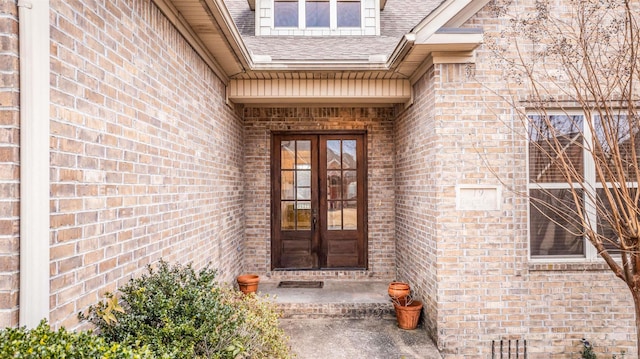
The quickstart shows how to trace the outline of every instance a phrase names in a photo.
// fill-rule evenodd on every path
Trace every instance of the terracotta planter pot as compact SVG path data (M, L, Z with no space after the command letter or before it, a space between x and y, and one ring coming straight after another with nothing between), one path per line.
M410 292L410 287L408 283L400 282L393 282L389 284L388 291L389 296L395 301L399 302L400 305L405 305L407 296L409 296Z
M237 280L239 288L244 294L254 293L257 291L259 280L259 276L251 274L247 274L243 275L237 276Z
M423 305L421 301L414 301L406 306L402 306L395 304L394 305L396 312L396 316L399 328L409 330L415 329L417 327Z

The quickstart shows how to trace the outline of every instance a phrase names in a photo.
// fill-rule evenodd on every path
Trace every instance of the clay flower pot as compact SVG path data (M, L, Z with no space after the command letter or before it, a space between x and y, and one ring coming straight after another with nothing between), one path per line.
M391 298L394 302L398 302L401 306L406 304L406 300L410 293L410 287L408 283L400 282L393 282L389 284L388 293Z
M420 316L423 305L421 301L413 301L405 306L401 305L394 304L396 312L396 316L399 328L408 330L412 330L416 328L419 321Z
M259 280L259 276L251 274L245 274L237 277L237 280L239 288L244 294L256 293L258 286Z

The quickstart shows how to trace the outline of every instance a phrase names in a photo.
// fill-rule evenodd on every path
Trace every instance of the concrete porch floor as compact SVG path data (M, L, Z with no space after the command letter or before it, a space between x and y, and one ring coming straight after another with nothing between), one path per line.
M284 317L281 321L281 326L290 337L292 350L299 359L323 359L327 358L372 359L441 359L440 355L432 341L424 330L420 328L410 331L399 329L396 323L392 305L387 294L388 281L340 281L324 280L324 287L320 289L309 289L277 288L278 281L260 281L259 293L275 296L275 302L284 310Z

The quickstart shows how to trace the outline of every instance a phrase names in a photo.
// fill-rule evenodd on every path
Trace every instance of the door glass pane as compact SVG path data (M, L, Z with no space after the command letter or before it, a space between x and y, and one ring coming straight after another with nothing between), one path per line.
M281 229L286 230L295 230L295 202L291 201L281 201Z
M342 169L357 169L356 148L356 140L344 140L342 148L343 152L342 159Z
M327 171L327 198L330 200L337 200L342 199L342 177L341 179L342 171Z
M297 199L300 200L310 200L311 198L311 189L309 188L304 188L298 187L297 190Z
M337 23L338 27L360 27L361 22L360 7L360 1L337 1Z
M327 169L341 169L341 140L328 140L327 143Z
M295 166L295 141L281 141L281 169L293 169Z
M343 230L357 230L357 201L344 201L343 216Z
M295 199L295 192L294 171L281 171L281 199L288 199L292 200Z
M329 1L306 1L306 27L330 27L330 12Z
M311 205L310 201L297 201L297 230L311 230Z
M298 27L298 1L280 1L276 0L274 3L274 23L275 27Z
M343 171L343 199L357 199L357 171Z
M301 170L296 171L297 175L297 199L302 200L310 200L311 196L310 179L311 171Z
M311 175L311 171L304 170L300 170L298 171L297 172L297 184L299 188L302 187L310 187L311 181L310 179Z
M342 230L342 201L328 201L327 208L327 230Z
M311 148L310 141L305 140L303 141L296 141L297 145L297 158L296 169L311 169Z

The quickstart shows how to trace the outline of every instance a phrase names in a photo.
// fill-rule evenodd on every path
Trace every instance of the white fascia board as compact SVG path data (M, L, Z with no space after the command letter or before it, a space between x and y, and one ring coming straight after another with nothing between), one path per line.
M421 43L425 41L440 29L449 23L452 19L457 18L459 22L462 18L465 21L475 13L470 13L477 7L469 5L483 5L487 3L487 0L447 0L440 6L433 11L415 27L410 32L416 34L416 43ZM466 8L468 12L461 16L461 15Z
M444 24L444 27L459 27L461 26L474 15L482 9L490 0L472 0L465 8Z
M416 38L415 34L408 33L404 35L390 56L387 62L387 68L392 69L396 68L404 59L411 50L414 45Z
M253 67L251 55L244 42L236 26L230 13L223 0L200 0L210 12L221 31L224 38L232 49L237 60L245 70Z

